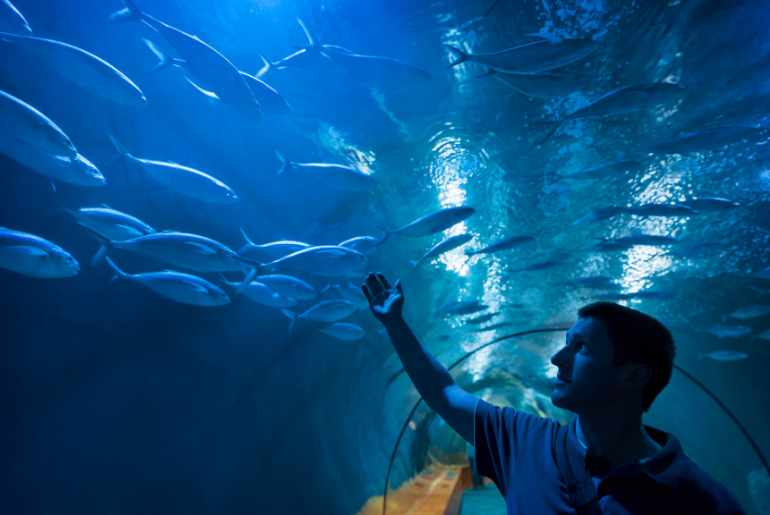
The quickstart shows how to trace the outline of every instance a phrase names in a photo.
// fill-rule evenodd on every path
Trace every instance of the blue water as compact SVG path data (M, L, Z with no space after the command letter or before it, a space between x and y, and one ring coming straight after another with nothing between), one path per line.
M477 213L442 233L419 238L393 237L368 258L367 269L403 279L407 318L426 348L447 365L496 336L536 327L570 324L578 307L610 293L569 282L585 276L608 276L625 303L658 317L672 329L677 343L677 362L709 386L743 423L766 454L770 451L767 406L770 401L768 314L743 317L738 308L770 305L770 251L770 177L766 129L770 112L768 1L746 2L524 1L485 2L327 1L251 0L136 2L145 12L210 44L242 71L254 74L262 67L261 54L273 63L308 44L296 19L301 18L320 42L364 54L393 57L429 73L431 78L379 68L351 69L320 56L304 67L269 70L261 77L287 99L291 113L264 112L260 121L193 88L178 65L151 72L157 61L143 37L170 51L160 34L137 22L111 22L108 15L122 7L120 0L14 1L36 35L80 46L116 66L141 88L148 101L144 106L122 106L77 86L45 61L1 45L0 88L47 114L106 176L105 188L84 188L49 180L0 154L0 226L39 235L63 247L81 263L79 275L63 279L39 279L0 269L4 364L0 450L9 479L1 483L8 513L274 513L353 514L382 489L394 444L417 395L366 304L346 320L365 330L364 340L346 343L320 332L320 325L304 324L289 338L287 315L236 294L227 306L208 308L178 304L130 281L113 282L105 264L89 265L100 243L63 210L105 205L134 215L158 229L203 234L238 250L244 243L241 228L257 243L286 239L333 245L356 235L378 235L441 208L469 204ZM734 492L746 508L762 514L763 481L757 456L727 415L677 373L650 413L648 421L678 435L687 453ZM553 333L496 345L474 355L453 373L462 386L489 400L567 420L548 400L549 360L564 336ZM598 48L584 59L552 72L574 84L561 94L540 99L543 88L522 95L471 62L449 68L454 57L446 45L487 53L534 40L533 32L552 39L592 37ZM193 166L225 182L241 198L237 204L216 205L188 198L156 184L120 158L107 135L112 134L135 156ZM617 87L654 82L678 83L686 89L675 103L616 116L551 124ZM390 486L395 487L433 460L461 447L457 437L420 410L397 451ZM338 190L326 182L281 173L276 150L292 161L342 163L372 175L377 185L369 192ZM685 202L704 197L725 198L738 206L677 217L622 213L602 220L593 209ZM448 301L481 301L510 326L476 333L465 317L439 316L434 311ZM751 127L750 138L712 138L696 148L661 151L680 135L716 126ZM592 246L601 238L620 238L638 231L681 239L673 246L636 245L621 251L599 252ZM474 240L410 271L408 265L445 236L472 233ZM464 252L516 234L534 236L532 243L468 260ZM115 249L112 258L130 273L160 271L169 266ZM561 177L601 164L635 158L634 166L585 180ZM718 361L707 354L725 350L744 353L744 360ZM726 336L724 327L746 326L742 336ZM554 266L520 271L545 260ZM307 276L321 290L329 281Z

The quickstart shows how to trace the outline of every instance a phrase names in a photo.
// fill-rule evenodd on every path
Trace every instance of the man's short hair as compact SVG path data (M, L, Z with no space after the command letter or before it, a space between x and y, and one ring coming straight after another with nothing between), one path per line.
M643 392L643 411L647 411L656 397L668 383L671 376L675 351L674 341L670 332L663 324L656 319L639 311L611 302L595 302L582 307L578 311L578 316L595 318L604 325L614 350L614 365L620 365L630 362L648 365L651 370L651 377Z

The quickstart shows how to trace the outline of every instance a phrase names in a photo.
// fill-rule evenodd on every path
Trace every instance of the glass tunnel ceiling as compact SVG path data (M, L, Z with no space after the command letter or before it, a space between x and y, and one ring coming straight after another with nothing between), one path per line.
M14 473L9 497L21 512L136 513L150 504L161 512L274 513L355 513L386 485L394 489L429 463L465 451L456 436L423 406L407 421L417 396L386 336L358 296L361 309L349 318L367 333L362 341L342 342L301 324L290 339L286 315L242 298L216 309L183 307L126 282L112 284L105 268L87 266L99 243L56 210L104 204L137 216L154 227L203 234L237 249L243 245L242 228L256 243L284 239L331 245L357 235L378 235L445 207L473 206L476 213L440 233L415 239L393 235L368 259L367 268L403 280L407 319L427 349L446 365L473 353L452 371L460 385L486 399L567 421L547 398L554 370L548 359L563 343L563 332L526 335L473 351L504 335L541 327L568 327L580 305L605 298L648 312L670 326L677 344L676 363L708 386L740 420L767 455L770 380L763 370L770 357L770 300L768 124L768 2L438 1L429 3L324 1L136 2L151 15L202 38L244 72L259 75L288 101L290 114L264 113L259 123L192 88L177 65L151 72L157 57L141 39L160 41L157 33L141 24L109 22L120 1L60 0L49 5L15 0L36 35L67 41L99 54L135 80L149 101L141 108L113 107L10 53L1 68L0 88L28 101L55 120L108 179L103 190L50 185L3 156L1 225L41 235L69 249L82 265L78 278L44 281L2 272L9 378L3 397L12 417L11 432L1 441ZM687 453L733 491L746 508L762 513L756 494L767 488L760 462L740 430L709 396L677 372L645 421L678 435ZM110 132L135 156L175 161L210 172L238 192L238 204L214 206L159 191L133 166L116 160ZM533 76L507 76L471 60L450 67L461 52L490 52L541 39L591 39L591 51L573 63ZM298 16L321 44L338 45L362 54L395 57L430 73L430 77L331 66L324 58L302 66L267 66L307 45ZM377 185L371 193L350 193L283 172L276 151L292 162L342 162L372 176ZM643 101L630 96L628 112L567 119L611 91L650 83L678 84L682 89ZM413 268L409 265L442 239L468 233L471 241ZM133 273L155 270L154 263L115 253L116 260ZM510 237L522 237L512 248L472 256L467 253ZM446 314L450 302L475 301L484 308L469 314ZM673 237L664 244L641 235ZM744 359L724 361L722 350Z

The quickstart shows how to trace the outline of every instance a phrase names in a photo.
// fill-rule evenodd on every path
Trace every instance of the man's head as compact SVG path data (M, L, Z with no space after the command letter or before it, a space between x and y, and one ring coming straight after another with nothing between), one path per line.
M657 395L668 384L671 374L675 349L671 334L659 321L636 310L608 302L597 302L580 308L578 321L567 332L565 346L551 358L551 362L558 367L558 379L551 396L554 405L574 412L587 414L597 410L602 411L613 405L633 403L646 412Z

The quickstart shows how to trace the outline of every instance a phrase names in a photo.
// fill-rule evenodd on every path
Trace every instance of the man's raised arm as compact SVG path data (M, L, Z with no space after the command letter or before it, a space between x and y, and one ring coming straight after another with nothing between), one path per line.
M430 354L422 346L403 318L402 311L404 296L400 281L396 282L395 287L391 287L386 278L381 274L369 273L362 289L376 318L382 322L401 361L408 375L427 404L470 444L474 446L474 419L477 397L465 391L458 386L445 368Z

